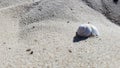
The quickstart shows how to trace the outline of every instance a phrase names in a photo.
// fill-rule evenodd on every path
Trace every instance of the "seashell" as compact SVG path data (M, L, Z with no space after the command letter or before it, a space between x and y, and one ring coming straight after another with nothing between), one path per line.
M80 25L76 33L77 33L78 36L84 37L95 36L99 36L99 32L97 28L94 26L90 24L84 24Z

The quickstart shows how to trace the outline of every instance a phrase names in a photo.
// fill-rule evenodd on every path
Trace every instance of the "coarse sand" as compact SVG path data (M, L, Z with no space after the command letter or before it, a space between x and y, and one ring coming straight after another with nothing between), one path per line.
M120 68L120 27L116 25L111 22L104 16L100 13L94 10L86 5L80 0L36 0L37 2L32 1L26 2L23 1L25 0L20 0L23 2L17 3L12 3L18 0L11 0L12 4L8 6L1 7L0 12L0 64L0 68ZM77 30L80 25L81 24L85 24L89 22L92 22L89 24L92 24L97 27L100 33L100 37L92 37L84 39L76 39L75 36Z

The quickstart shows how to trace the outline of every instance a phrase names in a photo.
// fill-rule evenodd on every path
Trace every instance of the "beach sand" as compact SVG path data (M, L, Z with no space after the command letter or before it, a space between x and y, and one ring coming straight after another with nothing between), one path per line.
M86 5L81 1L75 0L45 0L41 0L36 2L27 0L29 1L27 2L23 1L19 3L18 2L10 4L9 6L1 6L0 13L0 59L1 63L0 64L0 68L119 68L120 66L120 36L120 27L116 25L111 22L104 16L100 13L94 10ZM84 24L88 23L89 22L98 28L100 35L99 37L92 37L84 39L76 39L75 36L77 30L80 25L80 24Z

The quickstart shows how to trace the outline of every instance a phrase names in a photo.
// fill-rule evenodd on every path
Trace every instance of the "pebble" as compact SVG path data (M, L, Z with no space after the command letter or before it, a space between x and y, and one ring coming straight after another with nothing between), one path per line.
M27 49L26 51L31 51L31 49Z
M33 51L31 51L30 54L33 54Z
M69 50L68 49L69 53L73 53L71 52L73 51Z

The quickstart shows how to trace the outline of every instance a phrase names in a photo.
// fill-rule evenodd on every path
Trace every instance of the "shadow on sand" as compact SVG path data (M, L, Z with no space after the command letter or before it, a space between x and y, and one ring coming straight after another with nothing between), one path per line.
M78 36L77 32L75 37L74 35L73 41L74 43L77 42L82 41L88 39L88 37Z

